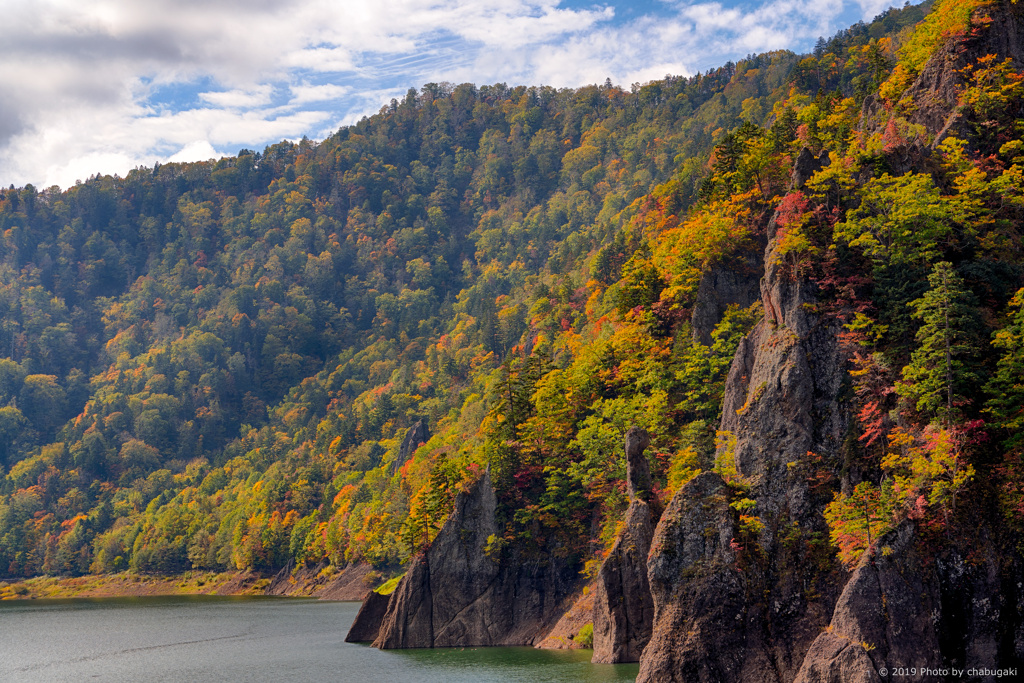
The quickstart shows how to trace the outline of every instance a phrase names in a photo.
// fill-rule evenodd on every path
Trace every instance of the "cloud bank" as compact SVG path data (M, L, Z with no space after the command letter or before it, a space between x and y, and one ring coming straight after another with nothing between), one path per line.
M0 31L0 92L0 184L68 185L97 173L119 173L158 161L205 159L304 135L320 139L414 87L433 81L577 86L611 79L623 85L703 70L754 52L783 48L806 49L818 37L885 10L888 0L777 0L729 5L717 2L653 2L642 7L621 1L577 6L554 0L17 0L7 5Z

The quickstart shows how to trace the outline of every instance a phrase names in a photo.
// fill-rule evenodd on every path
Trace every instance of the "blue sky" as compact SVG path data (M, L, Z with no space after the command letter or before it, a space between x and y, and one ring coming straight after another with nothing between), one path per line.
M591 2L576 0L23 0L7 0L0 37L0 185L67 186L96 173L119 173L154 162L199 160L233 154L241 148L259 149L280 139L322 138L427 82L505 83L572 87L611 80L626 87L675 74L690 75L755 52L783 48L808 52L818 36L826 36L859 20L868 20L890 5L891 0L765 0L761 2L662 0Z

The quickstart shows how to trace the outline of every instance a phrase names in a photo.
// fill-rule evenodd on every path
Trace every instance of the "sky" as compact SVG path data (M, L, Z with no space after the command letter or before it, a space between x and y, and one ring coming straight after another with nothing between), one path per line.
M0 186L66 187L98 173L125 175L130 169L171 161L194 161L233 155L243 148L258 150L284 139L322 139L428 82L577 87L610 79L623 88L672 75L691 75L758 52L783 48L807 53L817 39L884 11L893 0L782 0L705 2L681 0L611 0L603 2L544 0L0 0Z

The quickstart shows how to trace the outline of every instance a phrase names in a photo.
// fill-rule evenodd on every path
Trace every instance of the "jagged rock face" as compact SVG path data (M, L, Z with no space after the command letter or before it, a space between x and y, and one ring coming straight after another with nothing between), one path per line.
M846 585L836 605L830 625L811 645L794 683L855 683L879 680L878 669L890 666L942 668L943 659L940 650L934 617L940 613L940 591L934 572L922 571L922 559L915 549L913 527L907 523L898 530L879 540L879 547L888 550L877 553L865 553Z
M467 491L457 496L454 509L428 551L414 560L393 594L374 646L384 649L398 648L515 645L531 645L539 641L561 614L559 608L580 582L576 568L549 556L528 557L516 548L496 558L497 552L488 552L488 540L500 534L495 515L497 503L488 472Z
M839 400L847 377L846 364L835 340L839 325L812 312L816 303L813 284L793 277L787 265L774 253L775 240L769 244L761 293L766 316L739 345L727 381L720 429L736 438L734 444L729 443L738 472L752 484L758 515L769 522L782 513L800 522L816 516L808 498L808 481L792 463L801 463L810 451L838 464L838 454L847 429L847 411ZM774 530L770 524L764 540L770 545Z
M959 36L951 37L945 46L933 55L903 97L911 99L915 104L908 121L925 127L934 148L947 136L967 137L959 104L959 96L965 83L963 70L983 55L996 54L999 59L1012 58L1019 70L1024 63L1024 8L1004 2L997 2L982 9L975 16L976 21L987 15L991 20L989 28L978 31L976 35L965 40ZM889 117L888 110L878 96L872 95L865 100L862 113L862 124L864 132L873 132L884 126ZM910 170L912 163L922 159L926 151L919 146L889 161L897 174Z
M735 304L742 308L748 307L759 298L759 285L762 269L760 258L758 254L751 253L731 260L727 263L715 265L702 275L691 316L691 326L693 337L696 341L708 347L713 343L712 334L714 329L721 321L726 310L730 304Z
M650 493L651 485L649 465L644 452L650 442L648 432L635 427L626 432L625 449L627 461L627 487L630 497L630 503L625 516L624 526L597 576L593 616L594 624L594 663L638 662L642 652L650 637L653 620L653 604L647 574L647 559L653 534L652 513L646 500Z
M657 683L731 681L739 680L747 656L742 625L746 622L745 580L735 565L735 556L730 544L736 533L733 510L729 507L728 491L721 476L705 472L683 486L666 509L655 531L648 563L650 585L655 608L652 637L643 652L638 682Z
M625 450L627 470L627 489L630 501L639 500L648 501L651 491L651 479L649 463L645 454L646 449L650 444L649 434L641 428L631 427L625 435Z
M391 466L392 473L396 472L410 459L417 448L430 439L430 432L426 422L422 420L420 420L407 430L405 437L400 445L398 453Z
M805 186L806 182L812 178L814 174L818 172L830 164L830 159L827 151L824 152L820 158L816 157L807 147L803 147L795 162L791 176L791 186L795 189L801 189Z
M666 554L678 545L660 543L658 539L676 538L692 525L681 515L665 513L658 526L648 565L656 615L652 640L641 660L641 681L707 680L792 681L808 647L827 622L838 590L825 571L801 557L804 534L826 531L820 511L826 501L816 499L810 489L804 464L812 453L835 472L841 468L840 449L847 430L848 411L840 399L848 373L836 339L837 325L815 314L815 285L794 275L776 252L774 239L767 245L761 294L766 316L739 345L727 380L721 429L725 434L718 456L733 461L756 503L755 512L765 526L755 543L758 558L741 573L725 550L736 533L710 548L696 543L683 561ZM679 502L681 497L710 495L711 480L698 478L676 493L669 510L696 503ZM712 610L719 618L712 629L701 609ZM718 529L730 528L724 520L729 507L725 504ZM805 160L807 166L821 165L825 160ZM767 232L775 233L774 219Z
M1024 660L1024 630L1021 625L1021 569L985 541L971 549L971 557L965 557L959 550L944 548L937 557L921 549L912 522L907 522L877 541L877 549L864 554L838 600L829 628L814 641L796 678L796 683L855 683L878 680L877 670L903 666L966 670L973 668L993 670L1021 665Z
M638 662L643 650L650 638L654 616L653 603L648 580L646 562L653 532L650 509L646 502L635 499L627 510L624 528L616 540L597 577L593 616L594 628L594 663Z
M345 639L346 642L373 642L377 638L387 610L391 595L382 595L372 590L365 598Z
M383 649L412 648L432 647L434 642L433 619L429 565L424 557L415 559L392 595L373 646Z
M489 474L485 473L473 486L471 490L458 496L453 511L426 554L415 559L393 594L375 646L386 649L395 648L430 647L447 643L455 633L468 635L474 630L478 639L489 637L486 623L480 623L483 616L472 607L498 575L499 567L485 552L488 537L498 533L495 519L496 501ZM471 643L454 641L450 644L466 645Z

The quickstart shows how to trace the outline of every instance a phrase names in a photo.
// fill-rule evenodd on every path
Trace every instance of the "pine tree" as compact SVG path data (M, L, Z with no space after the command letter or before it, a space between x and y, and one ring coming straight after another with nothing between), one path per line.
M910 304L914 311L912 315L922 323L916 335L918 346L902 373L904 381L897 384L897 391L919 413L927 419L937 417L948 423L955 418L961 406L968 402L967 389L979 379L972 365L980 347L975 332L978 323L975 303L972 295L949 262L938 262L929 276L930 289L921 297Z
M537 353L524 359L508 356L499 369L498 380L493 390L493 404L486 421L488 434L485 448L494 486L499 490L507 486L522 464L519 450L520 426L535 412L532 398L537 382L547 369L546 359Z
M996 332L992 344L1002 351L993 377L985 387L990 397L984 411L990 415L992 425L1002 430L1005 437L1001 443L1005 451L1003 464L996 469L1002 478L1000 497L1005 520L1019 533L1024 532L1024 289L1020 289L1010 302L1010 321L1004 328Z
M816 58L822 57L826 52L828 43L824 37L819 36L816 42L813 53Z
M990 414L994 425L1007 431L1009 436L1005 444L1011 450L1018 448L1024 441L1024 381L1024 289L1020 289L1010 302L1011 318L1009 324L994 335L992 344L1002 351L994 376L986 386L986 391L992 397L988 400L985 412Z

